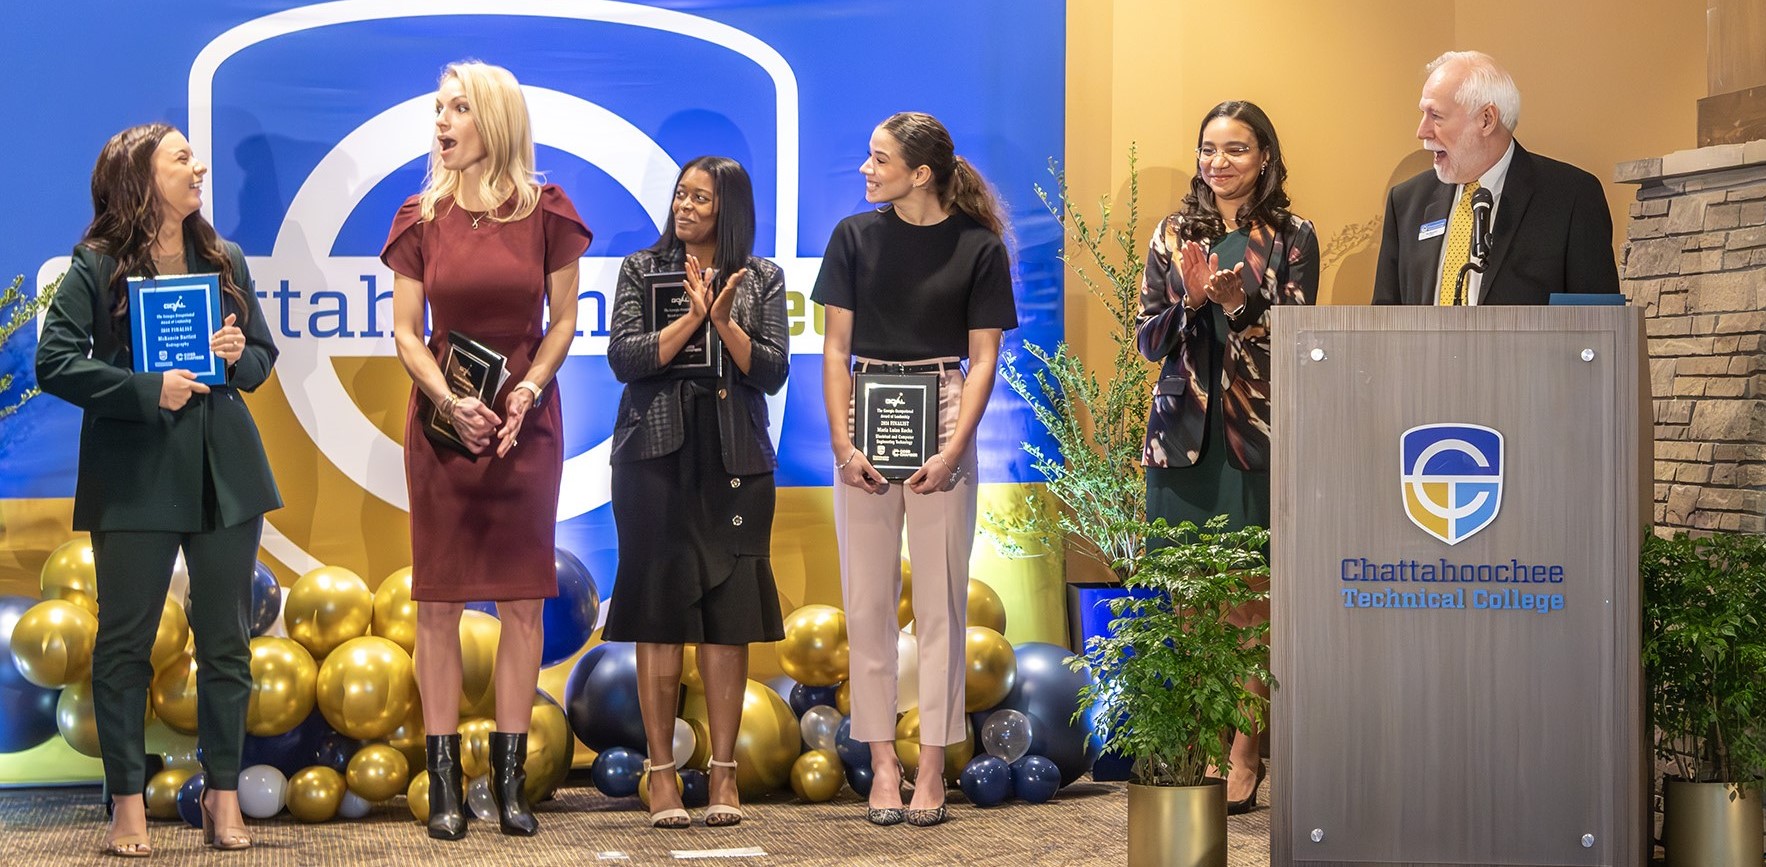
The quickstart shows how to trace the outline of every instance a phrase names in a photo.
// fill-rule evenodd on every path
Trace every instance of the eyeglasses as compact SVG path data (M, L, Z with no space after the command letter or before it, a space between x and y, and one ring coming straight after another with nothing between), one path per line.
M1205 162L1211 160L1218 155L1225 155L1229 161L1237 162L1245 158L1257 149L1253 146L1238 144L1231 144L1218 149L1211 145L1205 145L1196 149L1198 159Z

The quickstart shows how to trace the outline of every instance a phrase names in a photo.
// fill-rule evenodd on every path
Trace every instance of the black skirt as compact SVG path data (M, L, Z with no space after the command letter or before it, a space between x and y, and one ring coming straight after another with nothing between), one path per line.
M775 503L774 473L733 476L723 468L714 394L698 386L683 389L685 439L680 450L651 459L612 465L611 494L619 544L617 573L603 638L612 641L738 645L783 639L782 614L769 558Z

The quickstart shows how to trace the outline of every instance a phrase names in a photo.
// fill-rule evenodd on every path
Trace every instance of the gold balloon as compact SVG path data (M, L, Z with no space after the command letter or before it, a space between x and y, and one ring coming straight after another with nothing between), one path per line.
M998 632L985 626L971 626L966 629L965 652L965 711L971 713L991 708L1004 699L1014 686L1017 670L1015 653L1010 643Z
M421 824L427 823L430 812L430 807L428 799L429 783L429 773L425 770L419 772L413 776L406 792L407 805L416 821Z
M261 635L250 641L252 687L247 712L247 732L256 736L273 736L288 732L309 716L315 704L315 690L318 667L306 649L292 639Z
M68 745L81 754L92 757L100 757L98 734L94 712L91 681L87 680L75 684L71 684L62 690L57 700L56 711L57 728Z
M463 716L495 716L494 673L497 647L500 639L500 621L488 613L467 609L462 614L459 626L461 653L462 693L459 712Z
M650 807L649 780L650 772L646 771L641 774L638 786L638 795L641 803L647 811ZM677 788L684 791L684 783L678 771L671 771L675 777Z
M361 636L339 645L322 663L316 679L317 704L327 722L338 732L350 738L369 740L385 738L402 724L417 695L411 657L392 640L375 636Z
M82 537L64 543L52 552L42 568L40 582L40 599L61 599L77 605L93 615L97 614L97 593L94 560L90 538Z
M146 785L144 797L148 818L164 820L179 818L176 801L177 794L184 784L196 771L188 768L165 768L153 776Z
M457 727L461 738L460 761L464 778L474 778L486 775L490 772L489 756L490 750L489 743L490 735L495 729L495 720L491 718L479 718L462 721Z
M898 629L906 628L915 618L912 602L912 587L911 564L904 556L901 560L901 591L898 603Z
M683 718L695 735L695 744L693 753L686 763L686 767L693 768L709 772L709 761L711 753L711 746L708 723L699 719L689 719Z
M288 590L285 598L284 621L288 636L298 642L310 652L315 660L322 660L335 649L350 640L365 635L372 621L373 595L358 575L340 567L321 567L300 577Z
M973 579L968 581L967 596L966 621L968 626L982 626L1002 634L1006 631L1006 613L1003 601L997 592L989 585L979 580Z
M738 761L737 776L738 788L743 797L756 797L785 787L789 781L791 767L801 750L801 729L788 704L773 689L753 680L746 682L733 760ZM694 717L708 725L704 705L702 699L693 706Z
M197 663L190 653L181 653L170 663L156 672L149 689L153 711L168 728L184 734L195 734L197 729Z
M426 760L426 750L422 703L420 694L414 696L410 709L401 723L386 739L388 745L400 751L405 757L409 768L425 767Z
M683 658L681 682L687 689L703 691L705 687L700 673L698 659L698 644L688 644L683 646Z
M157 670L190 647L191 632L184 607L168 596L164 603L150 656L151 665Z
M895 753L911 776L919 766L921 717L917 707L906 712L898 721L896 728ZM975 752L975 739L972 727L966 719L963 725L964 742L946 746L945 753L944 776L947 781L955 782L963 769L973 757Z
M531 802L540 800L557 788L564 780L571 768L575 752L575 741L565 712L560 706L540 694L536 694L528 730L528 757L524 767L528 774L527 793Z
M790 779L792 790L802 800L814 803L829 801L837 795L845 783L843 768L837 754L831 751L812 750L799 756L792 765Z
M406 757L398 750L386 744L370 744L359 749L347 764L346 779L347 789L368 802L379 802L392 797L405 789L408 783L409 767Z
M844 716L850 716L851 712L851 681L843 681L839 686L836 693L836 709Z
M779 662L785 674L806 686L832 686L848 678L849 666L846 619L844 612L830 605L814 604L798 608L787 617L784 624L785 638L776 643Z
M305 822L323 822L332 819L336 814L346 791L345 779L338 772L328 766L313 766L301 770L287 781L287 808L294 817Z
M89 678L97 628L96 616L81 605L62 599L51 599L37 603L25 611L14 624L10 648L20 673L31 682L44 688L58 688Z
M386 577L373 594L371 617L372 634L392 640L409 653L414 653L416 630L416 603L412 598L412 569L406 566Z

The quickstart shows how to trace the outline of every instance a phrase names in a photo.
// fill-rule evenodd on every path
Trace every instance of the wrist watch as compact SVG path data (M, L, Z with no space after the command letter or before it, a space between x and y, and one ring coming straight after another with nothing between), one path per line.
M515 389L521 389L529 391L533 398L533 404L538 407L542 402L542 388L535 383L527 380L523 380L514 386Z

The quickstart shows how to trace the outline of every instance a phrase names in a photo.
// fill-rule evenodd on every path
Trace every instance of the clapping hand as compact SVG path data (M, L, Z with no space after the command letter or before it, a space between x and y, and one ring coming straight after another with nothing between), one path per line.
M1208 297L1227 311L1237 311L1246 304L1246 296L1242 276L1244 263L1240 262L1229 270L1216 270L1205 283ZM1210 256L1210 267L1216 264L1216 257Z
M1218 268L1218 257L1207 252L1199 242L1191 240L1183 243L1179 250L1179 272L1182 282L1182 296L1172 296L1173 303L1180 303L1191 310L1197 310L1209 300L1208 287L1212 275Z

